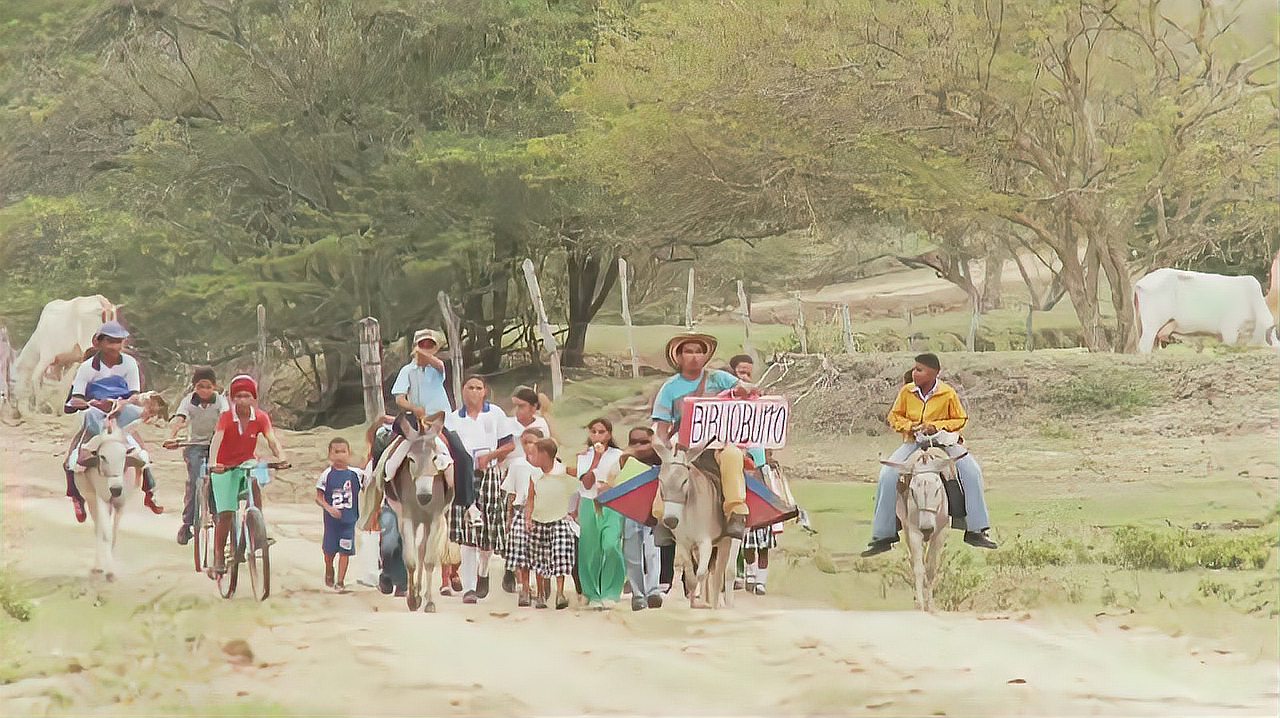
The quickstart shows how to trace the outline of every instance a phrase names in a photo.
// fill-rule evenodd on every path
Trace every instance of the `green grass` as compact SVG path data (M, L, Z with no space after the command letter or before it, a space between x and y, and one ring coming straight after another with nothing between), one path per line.
M1276 540L1270 528L1251 531L1192 531L1169 527L1266 517L1253 488L1241 482L1188 479L1174 487L1154 482L1090 483L1081 496L1063 495L1060 490L1082 488L1041 482L999 483L987 494L1000 549L991 553L964 545L957 532L950 537L937 603L948 610L1008 610L1051 607L1102 610L1109 606L1172 607L1209 604L1240 614L1267 616L1275 607L1265 590L1276 555ZM910 606L912 593L907 554L900 546L894 552L867 560L856 556L869 538L874 489L871 483L798 482L792 487L819 534L810 537L797 527L788 526L778 553L775 593L827 602L845 609L902 609Z
M686 331L683 326L660 325L634 326L634 338L638 353L647 363L666 368L665 349L667 341L675 334ZM586 347L588 353L605 355L616 358L630 357L625 326L593 324L589 329ZM717 323L696 325L694 330L715 336L720 343L715 356L723 361L743 351L744 331L740 323ZM782 325L753 325L751 330L753 347L759 349L791 332L791 327Z
M1051 403L1059 409L1068 413L1090 415L1102 412L1112 412L1120 414L1132 414L1138 410L1155 404L1158 399L1158 391L1145 373L1117 367L1103 373L1093 373L1076 377L1065 383L1051 388L1048 397Z

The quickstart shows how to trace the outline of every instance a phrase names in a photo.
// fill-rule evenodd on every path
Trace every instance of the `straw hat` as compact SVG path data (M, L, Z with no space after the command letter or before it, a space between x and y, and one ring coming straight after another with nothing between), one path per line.
M705 348L709 359L714 354L718 345L718 340L710 335L697 332L685 332L676 335L669 340L666 349L666 355L670 366L674 369L679 369L678 353L680 348L683 344L694 342L702 344Z

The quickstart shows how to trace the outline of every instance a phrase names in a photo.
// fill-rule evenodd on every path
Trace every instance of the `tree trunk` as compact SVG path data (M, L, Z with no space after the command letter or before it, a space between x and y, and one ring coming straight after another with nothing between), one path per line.
M1003 268L1005 260L1003 253L998 250L994 249L985 257L985 270L983 284L981 305L983 312L1002 308L1002 288Z
M580 238L565 237L562 243L565 247L569 289L568 296L569 331L564 343L563 366L578 367L585 366L585 342L590 323L598 313L617 281L618 273L615 250L583 248Z
M1067 294L1071 299L1082 328L1084 344L1092 352L1101 352L1109 349L1102 323L1096 294L1096 276L1093 293L1088 291L1085 273L1078 261L1065 261L1059 275Z

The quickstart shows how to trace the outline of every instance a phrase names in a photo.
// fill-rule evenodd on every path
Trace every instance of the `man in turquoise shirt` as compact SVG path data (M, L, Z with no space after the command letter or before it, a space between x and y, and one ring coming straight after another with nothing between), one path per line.
M710 334L686 333L673 337L667 344L667 357L670 365L679 372L664 383L655 400L652 415L658 437L669 444L678 431L683 398L687 396L713 396L732 389L734 395L746 396L754 387L721 370L706 371L705 366L719 343ZM724 509L727 519L726 534L741 540L745 534L748 514L742 450L736 446L729 445L714 452L715 467L700 467L720 477L724 498ZM657 503L654 508L656 513L661 505ZM704 463L702 457L695 463ZM703 457L711 455L708 451Z

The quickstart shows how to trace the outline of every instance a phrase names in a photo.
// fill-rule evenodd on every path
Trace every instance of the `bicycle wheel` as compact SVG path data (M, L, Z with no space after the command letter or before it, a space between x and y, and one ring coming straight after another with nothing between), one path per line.
M259 508L253 507L247 510L244 533L248 543L245 557L249 572L253 594L257 600L262 601L269 597L270 587L269 558L265 521Z
M226 573L217 576L217 582L220 594L225 600L234 597L238 582L238 572L241 554L240 543L243 539L241 535L241 528L242 522L238 513L233 515L231 529L226 550L228 554L225 558Z
M203 499L205 483L203 481L193 497L194 504L193 509L194 523L191 528L192 534L193 555L195 570L199 572L204 571L207 565L208 557L207 549L211 542L205 541L205 533L209 518L207 502Z

